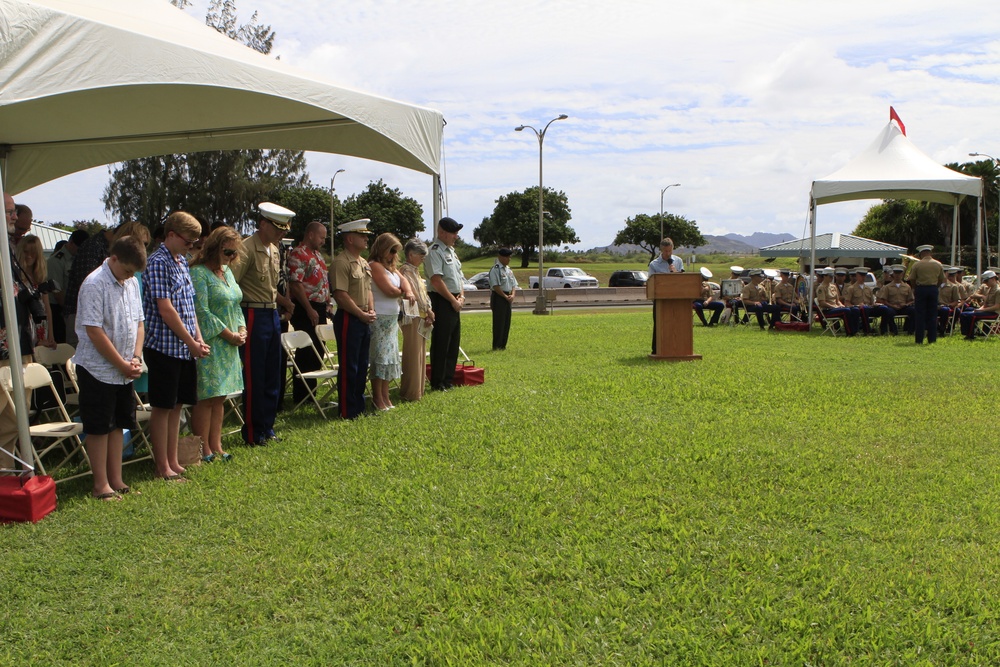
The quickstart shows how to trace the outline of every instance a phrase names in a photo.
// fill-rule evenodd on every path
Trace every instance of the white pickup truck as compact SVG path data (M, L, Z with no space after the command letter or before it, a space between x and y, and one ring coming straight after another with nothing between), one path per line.
M599 287L597 279L587 274L583 270L573 267L557 267L548 269L544 277L544 285L545 289L556 288L595 288ZM529 288L538 289L538 276L529 276Z

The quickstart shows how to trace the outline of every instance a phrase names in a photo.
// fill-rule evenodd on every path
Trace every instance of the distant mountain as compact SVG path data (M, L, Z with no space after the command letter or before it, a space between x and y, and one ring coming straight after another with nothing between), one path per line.
M749 237L733 233L726 234L725 238L744 243L756 249L793 240L798 238L790 234L784 233L777 234L761 232L756 232L749 236Z
M710 254L715 253L745 255L754 255L759 248L792 240L798 237L785 233L777 234L760 232L756 232L748 237L732 233L722 236L704 235L707 244L694 248L682 247L676 249L679 254L685 255L693 253L698 254ZM643 252L642 248L636 245L625 244L618 246L612 245L592 249L587 252L604 252L623 255L636 252Z

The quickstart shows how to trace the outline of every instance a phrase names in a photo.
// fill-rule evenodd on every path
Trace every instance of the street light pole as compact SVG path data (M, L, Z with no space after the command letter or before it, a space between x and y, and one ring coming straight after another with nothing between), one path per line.
M330 209L330 227L329 231L330 241L330 255L332 259L335 254L334 250L335 246L335 241L334 214L335 210L334 195L335 190L334 183L337 175L346 171L345 169L338 169L334 174L331 180L330 192L331 196Z
M556 118L550 120L540 132L532 126L522 125L516 127L514 131L522 131L527 128L532 130L538 138L539 150L539 204L538 208L539 226L538 262L539 270L538 292L534 314L546 314L543 269L544 222L543 205L543 142L548 127L557 120L562 120L569 117L565 114L561 114Z
M986 157L993 161L995 169L1000 170L1000 160L988 154L974 153L968 154L973 157ZM997 247L998 261L1000 261L1000 196L998 196L998 226ZM998 194L1000 194L1000 187L998 187Z
M672 187L678 187L682 185L678 183L676 183L664 187L660 192L661 193L660 200L660 221L661 243L664 237L664 223L663 216L664 212L663 207L663 201L664 195L667 190Z

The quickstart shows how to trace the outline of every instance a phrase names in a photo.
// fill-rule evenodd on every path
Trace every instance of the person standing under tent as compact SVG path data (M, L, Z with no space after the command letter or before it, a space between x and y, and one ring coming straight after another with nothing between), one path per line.
M920 245L917 249L919 260L911 266L909 277L913 285L914 295L914 327L915 341L918 345L923 343L925 335L929 344L936 342L938 331L938 303L940 286L947 281L942 264L931 256L933 245Z
M288 231L294 212L271 202L263 202L258 205L259 217L257 231L245 240L239 254L239 261L231 271L243 294L241 305L247 330L246 341L242 348L244 389L243 394L244 424L241 431L243 441L252 446L262 446L277 438L274 428L281 388L284 384L285 368L281 361L280 319L278 309L278 284L280 272L280 258L278 246L284 233Z
M342 236L344 251L335 257L331 266L331 283L334 299L338 305L334 318L334 333L336 338L339 369L338 376L338 391L340 415L345 419L354 419L365 412L364 396L369 365L371 326L376 320L372 290L372 275L370 265L360 254L367 248L369 231L367 227L367 218L338 225L338 230Z

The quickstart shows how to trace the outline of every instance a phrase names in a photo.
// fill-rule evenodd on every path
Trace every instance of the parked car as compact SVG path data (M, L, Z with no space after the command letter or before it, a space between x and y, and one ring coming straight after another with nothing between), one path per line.
M489 271L484 271L476 274L469 278L467 282L471 283L481 290L489 290Z
M581 269L574 267L555 267L547 270L544 280L545 289L556 288L572 288L576 287L587 288L598 288L599 284L596 278L587 274ZM529 288L538 289L538 275L529 278Z
M648 279L648 275L646 271L636 270L617 270L612 273L609 280L609 287L644 287Z

